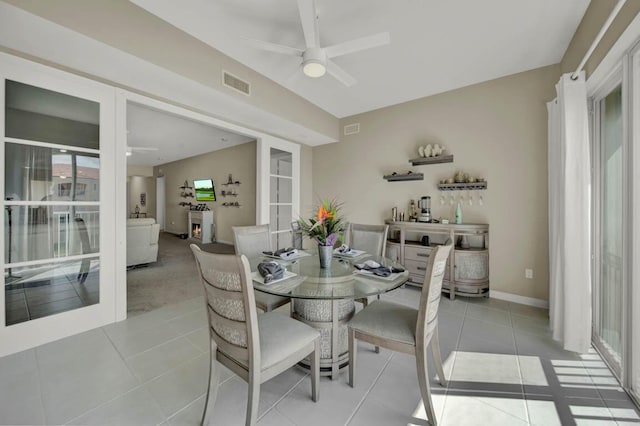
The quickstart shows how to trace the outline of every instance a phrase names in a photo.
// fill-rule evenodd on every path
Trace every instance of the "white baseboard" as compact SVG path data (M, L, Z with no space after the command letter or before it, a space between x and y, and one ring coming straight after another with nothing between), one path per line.
M521 304L542 308L547 309L549 308L549 303L545 300L527 297L499 291L490 290L490 297L492 298L499 299Z

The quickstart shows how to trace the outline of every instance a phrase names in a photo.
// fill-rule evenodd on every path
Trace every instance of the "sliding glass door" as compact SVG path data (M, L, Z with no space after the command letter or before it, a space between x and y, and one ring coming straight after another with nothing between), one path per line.
M596 265L594 277L594 342L616 374L620 377L623 365L624 349L625 318L626 310L624 304L625 285L624 234L627 230L624 222L625 190L625 171L623 149L623 117L622 86L619 78L600 96L595 99L595 142L594 151L596 199L595 232Z

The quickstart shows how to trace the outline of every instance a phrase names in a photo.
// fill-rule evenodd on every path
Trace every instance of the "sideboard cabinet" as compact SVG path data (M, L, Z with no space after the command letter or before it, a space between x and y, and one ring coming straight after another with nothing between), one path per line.
M408 269L410 278L408 284L421 287L423 283L428 259L435 246L453 242L454 248L451 252L447 265L443 282L443 291L449 293L452 300L457 295L472 297L489 297L489 224L449 224L410 222L387 221L389 229L386 251L387 256L400 262Z

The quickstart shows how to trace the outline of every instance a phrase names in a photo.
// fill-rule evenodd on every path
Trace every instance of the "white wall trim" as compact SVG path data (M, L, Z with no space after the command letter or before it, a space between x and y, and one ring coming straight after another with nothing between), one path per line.
M540 308L549 309L549 302L545 300L527 297L504 292L492 290L490 290L490 297L493 298L507 301Z
M621 35L594 71L589 77L587 81L587 93L589 97L593 96L603 82L607 81L610 75L621 62L623 57L634 45L640 37L640 14L638 14Z

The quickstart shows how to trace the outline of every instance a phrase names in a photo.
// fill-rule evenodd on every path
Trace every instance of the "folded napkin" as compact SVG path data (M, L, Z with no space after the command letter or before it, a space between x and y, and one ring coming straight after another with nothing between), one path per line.
M371 260L361 264L353 264L356 269L365 271L381 277L389 277L393 273L400 273L405 271L403 268L394 266L390 267L383 266Z
M283 278L285 270L281 265L274 261L269 261L267 262L262 262L258 265L257 269L259 273L263 278L265 284Z
M344 244L341 247L336 250L337 253L344 254L348 254L352 253L352 250L348 245Z

